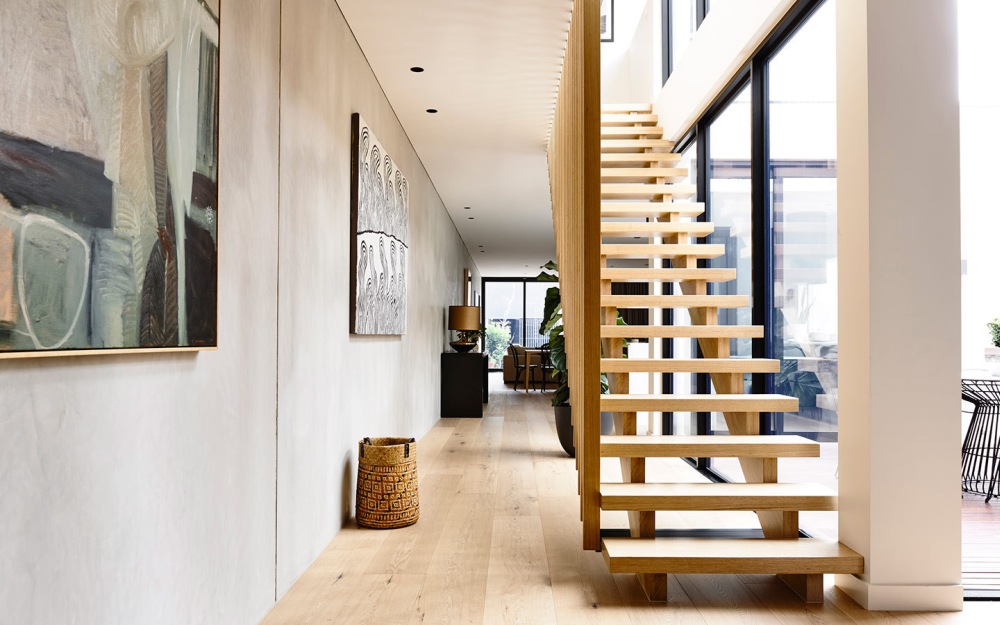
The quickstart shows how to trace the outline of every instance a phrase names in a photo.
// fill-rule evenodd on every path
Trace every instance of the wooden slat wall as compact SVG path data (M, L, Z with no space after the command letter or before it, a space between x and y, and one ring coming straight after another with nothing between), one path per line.
M600 480L600 371L600 109L600 59L599 0L574 0L572 19L548 153L557 254L564 319L581 504L584 549L597 550L600 544L599 484Z

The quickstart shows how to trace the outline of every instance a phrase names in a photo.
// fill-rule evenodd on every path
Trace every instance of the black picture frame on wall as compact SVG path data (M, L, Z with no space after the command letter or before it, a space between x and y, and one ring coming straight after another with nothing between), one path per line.
M600 7L601 42L614 42L614 0L601 0Z

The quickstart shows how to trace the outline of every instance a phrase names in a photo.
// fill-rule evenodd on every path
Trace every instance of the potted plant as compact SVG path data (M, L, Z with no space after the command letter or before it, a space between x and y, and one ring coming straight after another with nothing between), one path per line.
M992 346L985 347L985 360L988 368L993 375L1000 375L1000 317L994 319L986 324L990 332Z
M468 352L473 350L478 345L481 334L481 330L462 330L457 332L459 339L456 341L450 341L450 346L458 352Z
M551 401L554 408L557 433L561 445L570 457L575 457L575 452L571 408L569 403L570 395L565 347L564 327L562 319L560 288L557 284L547 289L543 317L539 330L540 334L549 338L550 359L553 369L552 373L558 384ZM558 266L554 261L550 261L541 267L543 271L536 277L539 282L558 282ZM613 413L601 412L601 434L611 434L614 428ZM606 374L601 373L601 394L608 393L609 386ZM618 325L626 325L619 314Z

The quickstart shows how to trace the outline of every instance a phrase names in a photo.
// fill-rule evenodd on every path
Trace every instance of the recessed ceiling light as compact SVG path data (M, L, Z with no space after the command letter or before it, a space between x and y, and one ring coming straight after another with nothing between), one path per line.
M426 111L427 113L434 114L438 113L438 110L433 108L430 108L426 109Z
M424 68L418 66L410 67L410 71L415 73L419 73L424 72Z
M468 217L469 220L473 220L476 218L472 217Z
M480 250L481 253L486 253L485 250Z
M465 206L464 209L467 210L471 210L471 207L469 206Z
M483 248L485 246L481 245L478 245L479 248Z

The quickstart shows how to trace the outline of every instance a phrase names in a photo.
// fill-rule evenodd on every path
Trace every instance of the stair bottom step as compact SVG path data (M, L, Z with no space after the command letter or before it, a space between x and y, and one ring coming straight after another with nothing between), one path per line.
M860 574L864 572L864 558L841 543L816 539L793 539L787 540L747 539L676 538L660 539L605 538L602 542L604 558L611 573L732 574Z

